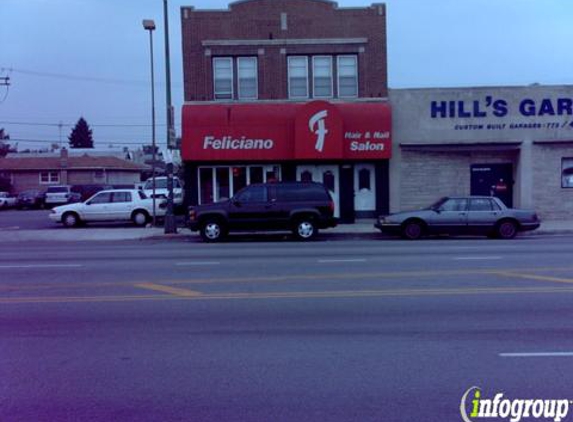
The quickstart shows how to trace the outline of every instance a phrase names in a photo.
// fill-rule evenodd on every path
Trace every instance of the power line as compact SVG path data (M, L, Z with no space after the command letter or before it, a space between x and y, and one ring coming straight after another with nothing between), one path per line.
M6 69L15 73L34 76L68 80L79 81L83 81L103 83L117 84L146 85L149 83L147 81L106 78L87 76L81 76L69 74L65 74L45 72L40 72L31 70L11 68L2 68L3 70Z
M3 71L7 70L11 72L32 76L42 77L72 81L80 81L113 84L133 85L142 86L148 86L149 81L112 78L107 78L88 76L82 76L70 74L66 74L46 72L41 72L32 70L1 67L0 71ZM160 86L164 86L164 83L156 83ZM178 88L182 86L181 84L177 84Z
M93 142L95 143L109 145L146 145L151 143L151 141L135 141L131 142L123 141L113 141L101 140L97 140ZM11 138L5 141L12 142L17 142L38 143L55 144L59 144L59 140L47 140L16 138Z
M60 127L63 126L70 127L74 127L77 123L48 123L30 122L0 121L0 124L9 125L36 126ZM151 127L151 124L89 124L90 127ZM156 124L156 126L166 126L165 122L164 124Z

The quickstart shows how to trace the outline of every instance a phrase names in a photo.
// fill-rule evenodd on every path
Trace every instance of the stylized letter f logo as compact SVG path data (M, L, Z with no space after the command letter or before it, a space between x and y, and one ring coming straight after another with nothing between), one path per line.
M309 121L309 127L310 131L317 135L317 141L316 139L315 149L320 152L322 152L324 147L324 143L325 137L328 132L325 126L325 119L328 115L327 110L323 110L318 112L311 117Z

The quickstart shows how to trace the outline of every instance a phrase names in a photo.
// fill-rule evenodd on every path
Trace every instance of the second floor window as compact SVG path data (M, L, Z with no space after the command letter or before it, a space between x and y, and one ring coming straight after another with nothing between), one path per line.
M338 96L342 98L349 97L358 97L358 79L357 60L356 56L338 56Z
M214 96L215 100L233 100L233 63L232 58L214 58L213 61L214 91Z
M358 98L358 63L356 55L340 55L336 56L322 55L315 56L288 56L288 98L293 99L322 98Z
M313 56L313 92L315 98L328 98L333 96L333 88L332 65L332 57L328 56Z
M228 57L218 57L213 59L214 100L232 100L236 99L243 100L253 100L258 98L258 70L256 57L240 57L236 58Z
M257 57L241 57L237 59L238 79L238 99L257 99L258 95L257 93L258 89L257 70Z
M289 98L308 98L309 95L308 90L308 61L306 56L294 56L288 58L288 82Z

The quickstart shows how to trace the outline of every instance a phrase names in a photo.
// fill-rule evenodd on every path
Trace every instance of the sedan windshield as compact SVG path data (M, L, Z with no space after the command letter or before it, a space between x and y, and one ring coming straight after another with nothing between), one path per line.
M440 206L448 199L447 197L443 197L428 207L422 209L435 209L440 208Z

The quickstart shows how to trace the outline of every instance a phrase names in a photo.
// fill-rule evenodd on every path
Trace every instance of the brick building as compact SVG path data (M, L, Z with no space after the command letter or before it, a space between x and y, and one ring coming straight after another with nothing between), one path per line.
M132 185L140 181L142 173L149 170L148 166L140 164L114 156L107 156L103 155L93 156L86 153L75 155L73 149L70 153L64 147L59 154L11 154L4 158L0 158L0 176L10 180L15 194L29 189L44 191L51 185L79 185L84 184L121 185Z
M382 3L360 8L339 8L336 3L323 0L247 0L232 3L227 10L207 11L186 7L181 8L185 102L182 113L182 157L185 165L186 197L190 204L206 203L228 198L247 184L272 180L314 180L326 184L336 204L336 213L343 221L352 222L355 217L370 216L389 210L389 160L391 153L391 113L387 98L386 8Z

